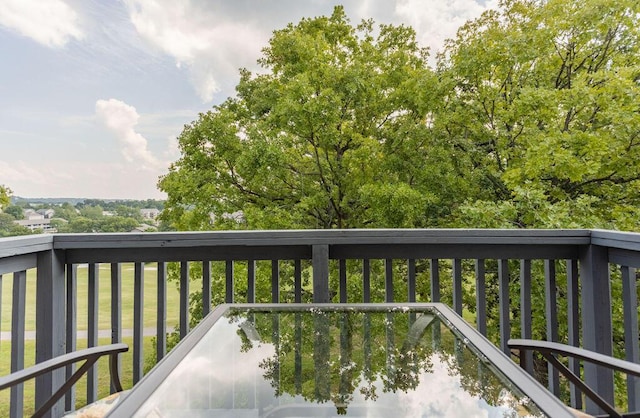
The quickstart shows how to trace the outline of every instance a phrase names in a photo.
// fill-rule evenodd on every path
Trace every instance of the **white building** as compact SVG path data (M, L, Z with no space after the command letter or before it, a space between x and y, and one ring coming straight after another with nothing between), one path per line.
M19 220L13 221L17 224L27 228L32 231L41 230L45 233L53 233L57 232L57 229L53 227L50 223L52 219L44 219L44 217L41 219L29 219Z
M146 219L155 220L160 213L160 210L159 210L155 208L143 208L145 209L140 209L140 213L143 218Z

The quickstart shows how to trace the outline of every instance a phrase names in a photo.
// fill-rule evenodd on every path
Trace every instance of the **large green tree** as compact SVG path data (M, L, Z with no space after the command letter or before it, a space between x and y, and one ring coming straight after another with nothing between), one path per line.
M499 10L489 12L461 27L456 38L450 42L440 61L440 73L447 92L443 107L435 120L438 131L459 149L470 171L477 173L490 193L482 199L466 204L454 224L501 227L599 227L637 229L640 195L640 3L633 0L502 0Z
M450 202L460 198L463 184L444 145L430 141L430 118L437 94L437 78L426 64L427 52L418 46L414 31L409 27L385 25L375 28L370 20L353 27L340 6L330 16L303 20L274 33L260 60L265 72L256 75L242 69L236 96L200 116L198 120L186 127L178 139L182 155L158 185L169 195L163 216L182 229L243 228L345 228L375 226L398 227L431 226L451 207ZM230 214L243 212L242 222Z

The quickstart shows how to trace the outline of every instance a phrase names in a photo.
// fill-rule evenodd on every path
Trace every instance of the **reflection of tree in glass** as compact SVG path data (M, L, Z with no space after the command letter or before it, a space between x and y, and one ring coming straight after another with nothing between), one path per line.
M504 383L450 332L442 332L440 322L434 315L411 312L385 312L325 311L314 309L311 321L304 322L306 327L301 326L300 313L280 311L275 318L257 310L242 318L238 334L242 339L242 351L249 351L257 342L272 343L276 353L260 362L264 378L271 384L277 397L285 394L302 396L308 402L321 403L332 402L336 407L337 414L346 414L348 406L353 402L356 389L367 400L377 400L380 393L413 391L417 388L423 375L432 372L434 360L438 359L446 365L450 375L458 374L463 389L472 396L482 397L491 405L508 405L517 409L518 401L515 397L504 396Z

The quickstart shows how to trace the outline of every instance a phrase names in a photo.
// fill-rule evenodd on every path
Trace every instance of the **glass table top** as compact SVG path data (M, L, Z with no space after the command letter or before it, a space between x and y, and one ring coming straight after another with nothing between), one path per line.
M539 417L547 415L508 378L458 329L436 307L394 308L305 307L299 309L240 307L229 305L201 334L181 359L173 359L174 365L165 366L165 374L153 376L155 369L140 385L146 385L148 392L136 407L135 417L331 417L335 416L398 417Z

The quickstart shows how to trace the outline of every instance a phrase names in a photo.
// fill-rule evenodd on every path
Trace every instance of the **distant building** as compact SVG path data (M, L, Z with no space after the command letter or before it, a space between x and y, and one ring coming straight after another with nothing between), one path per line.
M17 224L27 228L32 231L41 230L45 233L53 233L57 232L57 229L51 225L51 219L46 219L45 220L43 216L41 219L26 219L13 221Z
M160 210L153 208L143 208L145 209L140 209L140 213L143 218L146 219L155 220L158 216L160 214Z
M41 220L45 219L45 216L32 209L25 209L23 212L23 219L26 220Z
M52 209L40 209L35 212L45 217L43 218L46 219L51 219L54 217L55 213L56 212Z

